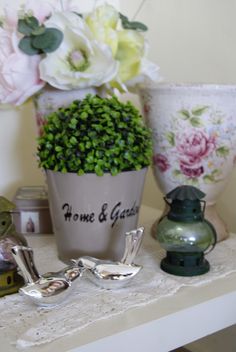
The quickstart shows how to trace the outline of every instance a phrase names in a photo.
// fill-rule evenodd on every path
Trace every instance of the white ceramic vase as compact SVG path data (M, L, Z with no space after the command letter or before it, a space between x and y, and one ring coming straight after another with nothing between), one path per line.
M140 96L147 122L153 133L154 148L153 159L153 169L156 181L164 195L179 185L193 185L202 190L206 195L205 199L207 203L205 216L215 226L219 242L228 236L227 228L216 212L215 204L220 194L224 189L235 164L236 150L236 86L229 85L172 84L164 83L156 87L142 90Z
M103 92L95 87L91 87L87 88L71 90L61 90L54 88L50 86L45 86L34 98L35 114L37 127L38 129L38 134L41 135L43 125L47 122L47 115L55 111L60 107L64 107L70 104L75 100L79 100L85 98L86 94L90 94L97 95L95 94L103 95Z

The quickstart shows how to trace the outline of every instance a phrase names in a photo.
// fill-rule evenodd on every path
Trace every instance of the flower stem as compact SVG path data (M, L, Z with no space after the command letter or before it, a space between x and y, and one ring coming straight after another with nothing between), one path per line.
M137 17L143 7L147 0L142 0L139 6L132 19L133 20Z
M63 0L60 0L61 8L62 11L64 11L64 7Z

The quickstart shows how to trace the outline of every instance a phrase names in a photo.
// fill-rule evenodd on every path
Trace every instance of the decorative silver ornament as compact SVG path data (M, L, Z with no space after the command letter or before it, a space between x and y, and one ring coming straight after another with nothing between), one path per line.
M42 306L53 306L62 302L70 293L74 286L74 281L82 276L83 272L87 272L91 281L104 288L111 289L120 288L129 283L131 279L138 274L142 267L134 264L133 261L140 247L144 231L143 226L137 229L126 233L126 244L124 254L122 258L119 262L108 261L86 256L82 257L77 260L72 260L70 265L57 272L51 272L41 275L39 274L34 262L33 251L31 248L24 246L13 246L12 253L25 281L25 286L20 289L20 293L24 295L37 305Z

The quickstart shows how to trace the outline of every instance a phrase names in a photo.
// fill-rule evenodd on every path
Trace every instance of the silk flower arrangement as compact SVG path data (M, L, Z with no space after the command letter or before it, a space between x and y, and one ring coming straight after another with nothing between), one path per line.
M37 3L33 0L29 0L17 10L9 10L9 7L4 10L5 14L1 21L0 36L0 43L2 50L0 54L0 103L18 106L22 104L28 99L36 94L47 84L61 90L70 90L84 88L93 86L102 87L111 92L116 88L122 92L130 91L136 92L138 88L158 79L158 67L147 59L148 46L144 34L148 27L139 22L132 21L117 11L113 6L106 4L96 8L90 13L82 14L79 7L70 1L62 8L59 1L45 1Z

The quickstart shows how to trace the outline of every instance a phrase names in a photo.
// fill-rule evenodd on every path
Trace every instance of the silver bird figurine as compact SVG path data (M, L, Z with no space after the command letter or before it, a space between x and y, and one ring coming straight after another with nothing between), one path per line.
M144 231L143 227L125 233L125 249L124 254L119 262L115 262L107 260L101 260L87 256L82 257L76 260L72 259L70 265L57 272L49 272L40 276L34 262L33 253L32 248L24 246L14 246L12 249L12 254L20 270L25 282L24 286L18 291L39 306L54 306L62 302L70 293L74 285L73 282L82 276L84 272L88 272L88 276L93 282L101 287L108 289L113 289L122 287L128 284L132 278L138 274L142 267L132 263L140 247Z
M125 234L125 249L124 254L121 260L117 262L106 260L100 260L93 257L86 256L82 257L78 260L78 265L82 267L87 269L88 274L88 278L94 283L99 286L103 288L110 289L117 289L126 286L139 272L143 267L138 265L133 264L134 259L141 245L142 240L144 232L144 228L140 227Z
M25 281L25 285L18 291L27 297L36 304L42 306L52 306L60 303L70 294L73 287L72 282L81 276L84 268L78 266L75 261L71 261L70 265L57 272L51 272L41 275L39 274L34 262L33 251L30 247L18 246L14 246L12 249L12 253L21 271L21 273Z

